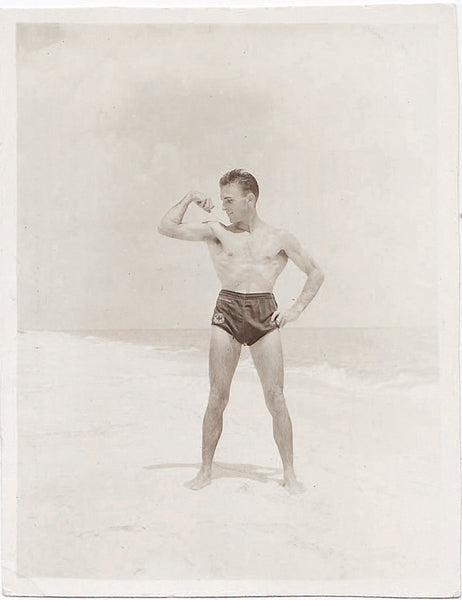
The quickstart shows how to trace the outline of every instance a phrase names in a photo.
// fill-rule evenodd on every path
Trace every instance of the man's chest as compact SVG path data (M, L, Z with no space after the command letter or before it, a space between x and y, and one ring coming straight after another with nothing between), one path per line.
M246 232L240 233L232 233L226 232L219 239L219 243L216 248L217 252L230 258L253 260L257 262L276 260L282 249L279 240L274 236L255 235Z

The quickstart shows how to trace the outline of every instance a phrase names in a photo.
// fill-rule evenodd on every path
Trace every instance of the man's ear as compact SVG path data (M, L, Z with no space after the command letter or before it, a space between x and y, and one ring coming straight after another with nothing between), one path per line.
M247 201L255 206L256 204L256 197L254 193L252 192L250 192L247 196Z

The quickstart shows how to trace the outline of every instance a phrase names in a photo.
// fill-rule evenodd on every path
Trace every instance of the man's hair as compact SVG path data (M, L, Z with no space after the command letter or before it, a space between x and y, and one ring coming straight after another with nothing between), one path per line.
M224 186L236 182L240 184L241 190L245 193L252 192L255 196L256 201L259 196L259 187L257 182L254 176L248 172L242 169L233 169L222 176L219 181L220 186Z

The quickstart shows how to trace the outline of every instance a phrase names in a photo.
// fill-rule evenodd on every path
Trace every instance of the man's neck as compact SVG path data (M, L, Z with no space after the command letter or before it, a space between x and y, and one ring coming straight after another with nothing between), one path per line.
M249 233L255 230L262 222L256 212L251 214L248 219L234 223L235 227L238 229L249 232Z

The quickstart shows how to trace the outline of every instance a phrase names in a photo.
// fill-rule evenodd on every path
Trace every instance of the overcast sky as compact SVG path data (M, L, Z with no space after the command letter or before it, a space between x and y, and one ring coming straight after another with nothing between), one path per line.
M326 279L321 291L296 324L311 327L434 326L436 322L435 165L436 130L435 67L436 31L429 25L363 25L41 25L18 25L18 299L20 329L54 329L207 327L220 285L212 269L205 244L178 241L159 236L156 227L163 213L192 189L200 189L217 200L214 218L225 219L218 203L218 177L231 168L244 168L256 175L261 191L258 207L262 219L293 231L325 271ZM280 306L287 306L301 291L305 277L290 264L274 289ZM185 220L210 218L194 206Z

